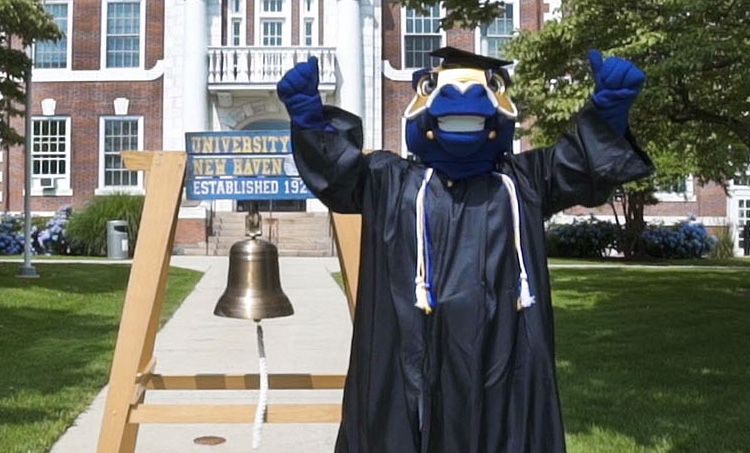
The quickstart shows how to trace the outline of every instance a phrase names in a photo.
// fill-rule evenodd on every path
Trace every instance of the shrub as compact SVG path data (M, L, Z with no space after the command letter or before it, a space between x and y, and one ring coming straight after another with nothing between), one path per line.
M4 214L0 217L0 255L13 255L22 253L24 246L24 237L22 233L23 225L23 217L14 215Z
M709 236L703 224L690 221L686 221L673 226L649 226L643 233L644 250L647 255L655 258L674 259L700 258L711 251L715 247L716 237Z
M114 195L98 196L93 198L84 210L73 213L67 223L66 236L74 253L95 256L104 256L106 252L107 237L106 224L108 220L124 220L128 222L128 232L129 254L131 255L136 242L143 204L145 197L123 194L112 194Z
M549 256L560 257L587 258L603 258L609 250L616 248L617 239L619 235L618 226L612 223L591 218L584 221L575 221L571 224L554 224L548 227L546 235L548 252Z
M66 205L59 210L54 217L45 222L42 227L37 226L38 222L34 225L32 232L32 242L35 252L39 254L70 254L71 250L67 238L66 226L72 210L70 206Z
M717 259L726 259L734 257L734 239L730 230L731 229L725 227L720 230L722 231L718 234L716 244L709 254L710 258Z

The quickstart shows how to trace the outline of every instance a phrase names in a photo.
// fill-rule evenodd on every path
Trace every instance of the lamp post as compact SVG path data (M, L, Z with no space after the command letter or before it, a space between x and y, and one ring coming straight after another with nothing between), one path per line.
M29 65L25 79L26 96L25 101L25 160L24 167L24 261L16 276L22 278L37 278L40 276L35 268L31 263L31 203L30 196L31 188L32 160L31 156L32 148L32 116L31 111L33 102L32 99L32 79L33 57L33 43L29 51Z

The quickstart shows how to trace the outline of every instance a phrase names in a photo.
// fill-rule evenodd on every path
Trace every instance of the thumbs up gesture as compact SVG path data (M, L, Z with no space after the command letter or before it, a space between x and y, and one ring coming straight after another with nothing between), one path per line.
M622 135L626 132L628 121L628 115L630 108L640 92L645 80L645 76L641 70L630 61L617 57L611 57L604 59L598 50L589 50L589 59L595 82L595 88L592 100L602 117L616 130Z
M324 130L327 124L324 118L322 101L318 91L319 70L317 57L310 57L308 61L299 63L287 72L277 84L277 91L279 98L284 104L293 123L304 129L311 129Z

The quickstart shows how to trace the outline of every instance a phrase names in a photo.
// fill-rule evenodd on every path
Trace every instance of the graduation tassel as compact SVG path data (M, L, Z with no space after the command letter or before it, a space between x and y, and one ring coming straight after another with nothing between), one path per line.
M519 280L519 297L517 301L517 310L528 308L535 303L535 298L531 293L524 258L521 239L520 216L520 210L518 196L515 184L511 178L504 174L500 174L504 185L509 193L509 197L513 221L514 237L514 244L520 271Z
M415 224L416 228L417 252L415 284L415 297L416 301L415 306L425 312L425 314L431 314L434 303L431 296L429 280L429 241L427 240L426 225L425 198L427 186L432 176L433 172L433 168L427 168L425 172L421 186L417 194L416 203L416 220Z

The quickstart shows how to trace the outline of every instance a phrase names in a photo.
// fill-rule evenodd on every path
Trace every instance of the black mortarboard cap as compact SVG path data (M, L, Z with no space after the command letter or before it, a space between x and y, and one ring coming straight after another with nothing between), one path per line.
M491 69L496 70L500 69L504 66L512 64L512 62L498 59L476 54L452 47L444 47L430 52L430 56L444 59L442 62L443 67L460 67L473 68L487 70Z

